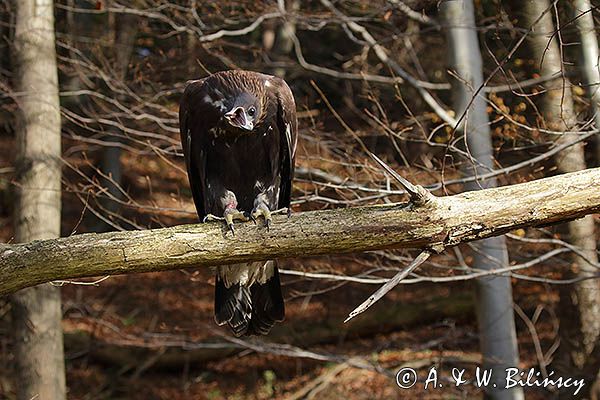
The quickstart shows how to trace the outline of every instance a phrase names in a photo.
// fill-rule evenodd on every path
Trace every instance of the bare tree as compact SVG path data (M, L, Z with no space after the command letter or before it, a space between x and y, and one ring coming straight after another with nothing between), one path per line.
M571 372L575 369L588 376L588 379L594 379L600 365L591 354L598 345L598 337L600 333L600 287L597 279L585 279L596 275L598 259L594 229L594 219L590 216L568 223L570 242L582 251L582 255L573 255L571 269L565 276L575 276L584 279L561 291L560 322L561 345L560 354L555 363L560 368ZM561 38L561 30L555 28L552 16L558 14L556 4L551 5L547 0L524 1L525 20L533 29L530 38L530 44L535 60L539 62L542 75L556 77L545 85L546 90L541 99L541 110L546 124L551 130L562 132L556 141L559 144L573 139L577 134L571 132L577 124L570 81L564 74L564 65L563 54L559 42ZM559 171L566 172L586 169L583 142L562 151L554 157Z
M289 18L287 18L278 24L274 21L268 23L263 31L262 37L263 47L278 61L283 56L288 54L293 50L296 31L296 22ZM287 1L287 7L292 11L291 16L300 8L300 2L296 0ZM273 70L273 74L285 79L287 69L280 67L275 67ZM279 0L278 5L283 15L286 15L286 0Z
M591 101L591 109L593 113L596 127L600 127L600 58L598 45L598 41L594 25L593 10L589 0L573 0L574 16L575 22L579 32L581 44L582 64L584 74L585 82L588 86L588 91ZM595 157L596 165L600 165L600 135L596 135L596 140Z
M105 142L114 144L105 146L102 153L100 184L104 187L110 195L100 201L99 205L108 215L108 221L114 221L113 215L119 214L120 203L114 200L123 200L123 194L121 190L122 178L122 170L121 159L122 149L120 145L123 141L123 134L118 127L112 127L105 138ZM135 39L138 31L139 18L134 15L124 14L123 15L109 12L107 33L109 37L107 41L110 48L109 53L112 53L111 61L114 68L113 73L115 81L120 85L126 86L126 78L129 62L133 52ZM100 219L95 229L100 232L114 229L105 219ZM120 95L116 98L121 102L125 101L125 95Z
M441 11L445 20L449 47L449 63L456 79L452 80L454 111L463 118L455 129L463 135L464 145L472 159L466 160L462 167L463 174L477 176L493 170L494 162L489 119L486 109L486 101L482 92L483 84L482 61L475 22L474 8L472 0L461 0L442 3ZM496 384L486 388L487 396L494 399L523 399L523 390L517 387L506 391L500 382L503 372L509 367L518 365L519 359L514 318L511 281L509 276L480 277L477 281L477 313L484 367L493 369ZM478 241L474 246L475 253L472 268L490 270L509 265L508 254L504 237L500 236ZM474 190L496 186L496 179L491 179L486 181L474 181L466 184L467 190Z
M20 0L15 2L16 14L14 46L16 89L21 95L18 100L19 110L16 130L18 146L18 154L16 162L17 202L15 209L15 238L17 242L60 237L61 205L61 124L58 91L58 79L54 35L53 0ZM18 399L60 400L66 398L63 341L61 325L62 314L59 288L46 284L20 291L12 296L13 324L15 343Z

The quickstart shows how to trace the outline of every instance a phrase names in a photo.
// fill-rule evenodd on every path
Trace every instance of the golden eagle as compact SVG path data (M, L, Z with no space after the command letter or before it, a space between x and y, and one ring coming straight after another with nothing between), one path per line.
M294 98L288 85L280 78L250 71L232 70L215 73L205 78L188 82L181 100L179 113L181 137L189 180L198 215L202 221L210 215L224 218L229 229L234 232L233 221L264 218L267 229L271 223L271 212L286 207L289 211L297 136L297 122ZM215 295L215 319L218 325L227 324L236 336L268 333L276 321L283 321L284 307L278 271L274 261L227 265L217 267Z

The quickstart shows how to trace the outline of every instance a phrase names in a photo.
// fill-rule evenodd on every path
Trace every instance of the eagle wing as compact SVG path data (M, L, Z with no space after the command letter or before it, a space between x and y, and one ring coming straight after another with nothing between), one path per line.
M297 141L297 122L295 101L291 90L284 80L274 76L269 82L273 84L272 89L277 100L277 125L281 136L282 150L280 153L281 179L278 203L278 208L289 207L291 199L292 185L292 181L294 173L294 164Z
M204 105L204 102L197 100L201 99L206 89L203 84L207 78L197 80L189 81L185 89L180 103L179 116L181 141L190 185L198 216L202 219L207 213L204 201L205 174L206 154L202 150L200 144L200 138L197 134L198 130L205 129L204 124L196 118L197 114L201 114L207 110L192 110L189 105Z

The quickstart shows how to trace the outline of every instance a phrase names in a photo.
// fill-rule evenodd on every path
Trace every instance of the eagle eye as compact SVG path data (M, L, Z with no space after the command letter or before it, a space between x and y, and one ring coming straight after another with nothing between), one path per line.
M248 115L250 116L254 116L256 112L256 111L255 107L250 107L248 110Z

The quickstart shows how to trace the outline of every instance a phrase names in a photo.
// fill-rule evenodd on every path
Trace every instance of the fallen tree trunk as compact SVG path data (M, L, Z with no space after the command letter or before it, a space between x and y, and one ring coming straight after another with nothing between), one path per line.
M160 229L75 235L70 237L10 245L0 245L0 296L27 287L50 281L83 277L167 270L301 256L355 252L389 248L424 248L436 251L465 242L499 235L518 228L537 225L545 225L577 218L600 211L600 167L514 185L469 192L447 197L437 197L427 194L423 202L409 207L397 204L296 213L288 219L284 216L275 216L271 230L249 223L237 224L235 236L225 230L223 223L213 223L178 226Z
M373 332L383 334L407 327L448 319L473 320L475 311L473 298L470 293L464 291L444 296L438 296L427 298L411 303L392 303L382 307L375 307L368 313L349 324L340 325L342 315L329 316L309 324L304 319L276 325L265 340L265 343L283 343L308 348L314 345L332 343L340 343L341 339L347 340L372 336ZM182 367L187 363L195 367L202 367L208 362L221 359L238 353L246 349L243 345L225 341L222 337L216 336L197 342L187 341L183 339L167 339L150 340L137 336L134 341L106 341L95 337L86 332L78 331L65 333L65 350L71 354L86 355L99 362L124 367L135 368L147 360L151 360L151 368L173 369Z

